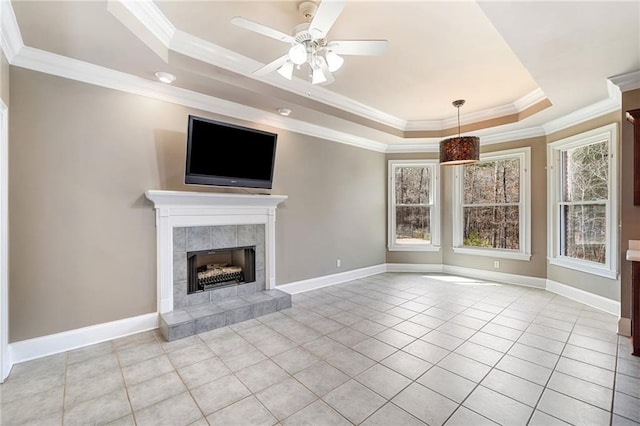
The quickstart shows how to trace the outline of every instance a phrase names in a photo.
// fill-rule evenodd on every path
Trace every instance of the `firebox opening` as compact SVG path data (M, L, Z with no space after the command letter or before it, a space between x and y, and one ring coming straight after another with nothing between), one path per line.
M255 281L255 246L241 247L207 250L192 252L187 252L188 272L188 294L233 285L252 282Z

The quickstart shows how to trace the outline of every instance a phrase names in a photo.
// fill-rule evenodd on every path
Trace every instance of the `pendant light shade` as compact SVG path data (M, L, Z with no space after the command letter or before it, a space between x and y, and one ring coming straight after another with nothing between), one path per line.
M442 140L439 147L440 165L458 165L475 163L479 161L480 147L480 141L478 137L472 136L460 136L460 117L459 109L464 104L465 100L455 100L452 105L458 109L458 136Z
M450 165L471 164L477 162L479 159L479 138L474 136L466 136L464 137L455 137L446 139L440 142L440 165Z

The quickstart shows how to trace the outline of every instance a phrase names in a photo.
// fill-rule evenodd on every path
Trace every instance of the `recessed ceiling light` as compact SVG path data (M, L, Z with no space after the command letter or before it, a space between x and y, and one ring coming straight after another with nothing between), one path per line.
M292 112L291 109L285 108L279 108L277 111L280 115L285 116L289 116L291 113Z
M170 73L166 72L156 72L155 75L157 79L164 83L170 84L176 80L176 76Z

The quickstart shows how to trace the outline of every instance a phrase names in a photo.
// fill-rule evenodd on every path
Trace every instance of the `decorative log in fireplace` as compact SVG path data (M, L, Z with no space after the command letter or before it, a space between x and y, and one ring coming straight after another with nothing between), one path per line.
M206 287L210 285L214 285L223 282L244 282L243 270L242 267L225 264L207 264L197 268L197 277L198 285Z
M188 272L188 293L210 290L216 288L252 282L255 281L255 246L248 247L238 247L192 252L187 252Z

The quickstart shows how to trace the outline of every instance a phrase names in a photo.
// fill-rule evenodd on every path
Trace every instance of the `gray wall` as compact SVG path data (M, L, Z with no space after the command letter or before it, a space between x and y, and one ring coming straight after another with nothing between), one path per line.
M182 185L187 115L194 114L247 125L251 124L143 97L106 89L11 66L11 90L15 95L10 106L10 338L12 342L156 311L156 256L153 205L142 196L146 189L217 191L207 188ZM284 194L290 197L277 211L277 284L384 263L385 215L384 154L377 153L280 130L266 128L279 134L273 194ZM336 258L341 258L342 268L336 268Z
M279 138L276 180L274 184L274 193L281 193L290 196L283 205L278 208L276 220L276 270L278 283L287 283L384 263L385 259L386 211L384 154L373 152L319 139L295 135L295 138ZM341 268L336 267L336 259L341 259Z

